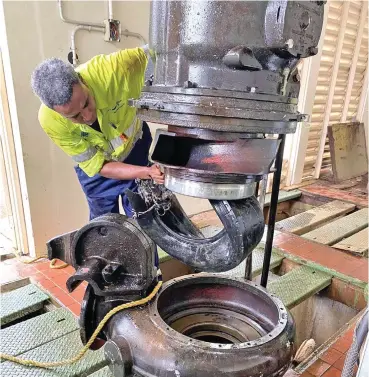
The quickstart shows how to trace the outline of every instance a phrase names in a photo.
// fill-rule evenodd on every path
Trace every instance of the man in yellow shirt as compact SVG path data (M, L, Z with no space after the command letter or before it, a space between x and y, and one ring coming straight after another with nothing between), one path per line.
M119 213L118 200L121 195L124 209L128 217L133 214L125 193L125 189L136 190L135 179L152 179L158 183L163 183L164 178L157 165L149 166L148 156L152 138L147 124L136 117L136 109L127 105L130 98L139 98L144 82L145 71L148 63L148 48L126 49L109 55L99 55L75 69L69 64L59 59L49 59L40 64L32 74L32 89L42 102L39 112L39 119L41 126L54 143L70 156L78 164L75 168L79 181L86 196L90 211L90 219L108 213Z

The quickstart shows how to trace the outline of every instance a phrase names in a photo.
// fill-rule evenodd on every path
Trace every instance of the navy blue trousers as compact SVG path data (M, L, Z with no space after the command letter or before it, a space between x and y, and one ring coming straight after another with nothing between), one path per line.
M98 174L90 178L78 165L75 169L80 183L87 199L90 213L90 220L102 215L109 213L119 213L119 197L122 196L122 204L125 212L128 217L132 217L132 209L124 192L127 189L138 191L134 180L119 180L106 178ZM148 161L149 150L152 140L149 128L147 124L143 121L143 133L142 138L138 140L130 153L124 162L130 164L140 166L148 166L149 160Z
M109 213L119 213L119 197L122 196L122 203L125 213L128 217L132 217L132 209L127 197L124 192L129 189L137 193L137 186L134 180L117 180L104 177L98 174L90 178L83 170L76 166L75 169L80 183L87 199L90 213L90 220L102 215ZM143 122L143 133L142 138L138 140L130 153L124 162L130 164L140 166L148 166L149 162L149 151L152 141L150 130L146 122ZM157 254L156 252L155 265L158 266Z

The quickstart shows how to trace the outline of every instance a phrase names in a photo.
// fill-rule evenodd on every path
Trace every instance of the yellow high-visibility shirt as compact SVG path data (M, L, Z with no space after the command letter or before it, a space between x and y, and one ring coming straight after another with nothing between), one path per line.
M44 130L54 143L77 162L79 166L87 175L91 177L99 173L105 161L122 161L127 157L135 143L142 133L142 124L136 116L136 109L128 105L128 99L139 99L144 82L144 77L148 59L143 48L125 49L109 55L99 55L79 66L76 70L80 75L96 101L97 118L100 126L101 133L87 125L74 123L42 104L39 111L39 122Z

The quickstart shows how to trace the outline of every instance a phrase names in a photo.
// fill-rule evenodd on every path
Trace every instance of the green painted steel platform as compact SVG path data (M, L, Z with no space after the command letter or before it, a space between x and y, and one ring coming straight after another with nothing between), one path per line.
M270 293L274 294L282 300L286 307L290 309L317 293L331 284L332 276L328 274L307 266L302 265L293 269L284 275L277 279L268 283L267 288Z
M329 245L333 245L337 243L343 239L349 237L362 230L368 226L368 208L364 208L353 213L335 220L314 230L303 235L302 237L322 244Z
M20 355L32 349L40 346L63 336L79 328L77 320L69 310L60 307L59 309L43 314L0 330L0 335L1 339L0 348L1 352L11 354L15 356Z
M63 366L55 368L48 368L48 369L32 367L26 367L7 361L1 364L1 374L8 377L52 377L50 376L76 377L87 376L107 365L104 355L103 349L96 351L88 351L87 355L75 364ZM74 357L83 346L80 338L79 329L69 333L63 336L21 354L20 358L36 360L42 362L49 362L58 361Z
M252 252L252 277L254 278L261 274L264 257L264 244L260 243ZM219 274L229 276L236 278L244 278L245 274L246 261L244 260L242 263L233 269ZM274 249L272 253L270 264L270 270L271 270L277 267L283 262L284 256L279 253Z
M67 309L61 308L42 313L42 308L45 312L45 304L50 299L43 291L33 284L29 284L23 287L9 291L1 295L1 314L2 324L6 323L7 327L0 329L0 351L24 359L29 359L44 362L58 361L74 357L83 346L80 337L77 318ZM103 349L96 351L88 351L87 355L78 362L71 365L48 369L32 367L27 367L11 362L3 360L0 367L2 376L13 377L57 377L75 377L88 376L99 371L98 377L110 376L104 368L107 364L104 355ZM29 318L29 314L33 314L33 318Z
M344 239L337 243L332 246L339 249L345 250L357 255L362 256L368 256L368 227L349 237Z
M0 320L1 326L8 324L25 316L38 311L42 309L45 302L50 298L36 286L31 284L25 286L3 294L2 293L1 297Z
M114 377L110 370L108 366L105 366L105 367L91 374L90 377Z
M356 205L336 200L298 214L280 221L276 223L275 228L280 231L290 232L299 235L304 234L322 225L339 216L342 216L355 210L355 206Z

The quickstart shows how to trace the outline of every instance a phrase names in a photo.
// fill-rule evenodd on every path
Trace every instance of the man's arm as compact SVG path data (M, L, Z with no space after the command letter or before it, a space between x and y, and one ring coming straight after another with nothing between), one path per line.
M164 184L164 176L157 165L152 165L151 167L147 167L139 166L128 164L121 162L117 162L114 161L110 162L106 162L100 171L100 175L101 175L107 178L122 180L143 179L148 179L152 178L156 183L160 184Z
M103 152L90 145L80 134L71 131L68 127L65 120L57 114L43 105L40 110L39 115L40 124L46 133L56 145L72 158L87 175L91 177L99 173L105 177L114 179L127 180L139 178L142 179L151 179L160 184L164 182L164 178L158 167L154 165L150 167L137 166L113 161L106 161Z
M116 88L120 90L121 86L126 85L129 87L131 98L137 98L142 89L144 74L150 54L148 46L143 46L145 47L139 48L122 50L116 53L109 55L109 64L115 67L112 71L118 77L118 81L122 80L121 85L116 85ZM116 162L112 161L104 163L104 164L99 173L101 175L107 178L124 180L137 179L148 179L152 178L156 183L163 184L164 182L164 176L161 172L158 166L145 167L127 164L123 162Z

